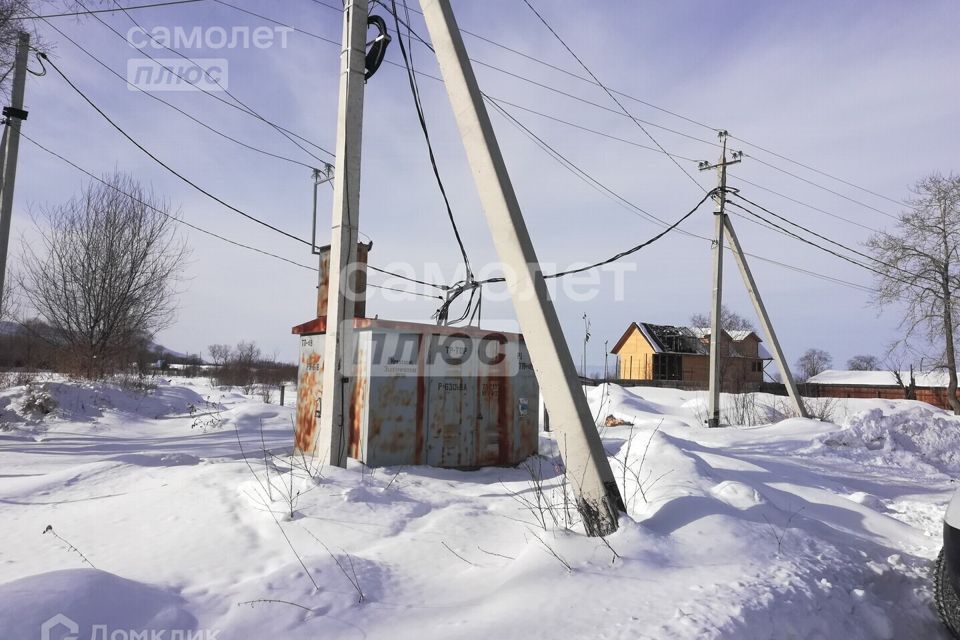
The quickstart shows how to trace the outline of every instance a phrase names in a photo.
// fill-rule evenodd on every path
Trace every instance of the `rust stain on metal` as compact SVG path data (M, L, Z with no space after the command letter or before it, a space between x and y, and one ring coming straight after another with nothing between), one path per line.
M297 416L295 428L295 442L296 450L306 453L314 453L316 440L317 418L323 368L322 358L319 353L301 354L301 373L297 390Z
M348 388L349 399L345 426L349 455L372 466L411 464L469 468L487 465L513 465L538 451L538 388L520 335L494 333L474 327L445 327L358 317L354 321L358 343L357 368ZM306 343L301 361L301 387L298 391L297 448L312 452L316 435L315 398L319 397L322 366L320 355L307 356L312 344L322 344L325 318L319 318L293 328L303 341L320 338L320 343ZM475 355L481 347L487 357L477 360L432 362L438 348L449 354L449 346L465 342Z
M329 245L320 249L319 266L319 280L317 294L317 317L325 317L327 314L329 290L330 262L330 248Z
M366 456L361 455L362 447L362 437L363 401L366 385L365 368L357 365L350 398L349 415L349 456L358 459L362 459ZM364 352L360 349L357 361L360 363L364 362Z

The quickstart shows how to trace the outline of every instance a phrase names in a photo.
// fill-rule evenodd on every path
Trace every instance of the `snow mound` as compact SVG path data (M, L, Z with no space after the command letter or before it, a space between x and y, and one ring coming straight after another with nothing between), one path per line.
M34 575L0 585L0 620L4 621L3 637L8 638L39 638L41 627L56 616L64 616L79 627L80 637L90 637L93 625L107 625L110 630L195 630L197 623L196 618L184 608L184 601L178 594L147 584L131 580L103 571L91 568L53 571Z
M951 475L960 474L960 419L939 409L911 404L905 408L889 410L881 408L874 408L853 414L843 429L818 437L817 447L840 451L847 449L856 452L870 452L884 463L908 467L918 460Z
M139 389L119 381L88 381L72 380L59 376L51 376L0 391L0 421L7 424L9 428L27 428L66 422L96 423L109 413L148 418L157 418L187 414L211 405L197 391L179 386L174 386L163 380L157 379Z

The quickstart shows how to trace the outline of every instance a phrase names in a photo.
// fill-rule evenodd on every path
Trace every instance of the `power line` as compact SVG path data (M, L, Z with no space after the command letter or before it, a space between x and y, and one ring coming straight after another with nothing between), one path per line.
M830 243L842 249L893 270L898 271L912 277L916 275L910 271L901 268L895 265L878 259L866 253L853 248L845 244L832 239L805 226L795 222L741 195L736 191L730 191L730 195L737 199L741 200L790 225L820 239ZM783 228L775 225L774 225L778 230ZM736 206L739 206L735 203L730 203ZM786 232L793 236L792 232ZM756 214L751 212L752 216Z
M314 272L319 269L289 259L284 257L228 238L216 233L195 225L184 220L137 198L75 163L64 156L31 138L26 133L20 133L24 138L47 153L55 157L96 181L132 199L140 204L177 222L199 232L236 246L259 253Z
M816 243L793 232L767 219L748 208L736 202L730 201L727 203L744 211L758 219L777 229L784 234L859 267L872 272L882 277L891 279L907 285L929 291L929 287L925 287L914 281L910 281L895 277L878 269L853 259L847 256ZM902 271L909 273L902 269L896 269ZM886 262L881 264L888 266Z
M690 158L682 155L670 152L665 152L658 148L642 144L565 120L512 102L501 98L494 98L488 95L487 97L496 101L501 104L509 106L552 121L602 137L621 142L635 147L671 156L686 161L694 163L699 162L699 159Z
M575 165L520 122L494 100L488 98L493 106L505 117L529 137L543 150L556 160L569 171L595 189L606 195L635 215L643 215L649 217L657 224L666 225L664 221L636 205ZM817 272L753 253L745 252L746 255L757 260L839 285L866 292L873 292L870 288L856 283ZM681 229L677 229L678 233L711 243L711 238Z
M694 207L681 217L667 227L661 232L647 240L631 248L616 254L605 260L583 267L568 270L544 276L546 278L558 278L586 271L615 262L640 250L652 244L662 238L675 229L695 213L709 198L715 194L715 189L707 192L704 196Z
M120 11L124 11L154 8L176 5L190 4L205 1L203 0L170 0L170 1L147 4L128 6L120 8L108 9L88 10L77 12L71 12L18 17L18 19L34 19L38 18L43 19L65 17L73 17L86 15L94 13L110 13Z
M534 9L530 3L526 2L528 6L561 43L580 63L593 79L581 76L478 34L461 29L464 33L542 65L603 88L608 94L613 93L704 128L714 131L719 129L692 118L606 86L597 79L543 18L541 14ZM807 164L798 161L736 136L729 136L750 146L851 187L900 205L904 203ZM562 94L595 107L611 111L603 106L510 72L498 67L473 59L475 63L501 72L531 83L542 88ZM789 175L869 208L870 206L789 172L783 171ZM640 120L649 126L655 127L708 144L719 146L715 143L688 135L678 131ZM318 0L312 0L316 3L333 9L337 8ZM627 116L634 118L622 105L618 104ZM764 164L768 164L754 156L750 156ZM774 165L769 165L773 168L780 169Z
M635 120L649 127L668 132L681 137L719 148L720 144L653 122L638 118L632 114L608 107L547 84L542 83L525 76L470 56L470 61L475 65L487 68L502 74L600 110ZM213 0L221 4L285 27L292 28L299 32L335 45L341 45L337 42L261 14L255 13L221 0ZM411 32L414 37L424 46L433 51L432 45L412 28L407 21L400 19L400 23ZM439 82L444 82L441 77L417 70L415 74ZM403 69L403 65L391 60L384 60L386 64ZM322 3L316 2L325 6L331 6Z
M461 28L461 32L520 56L528 60L605 89L609 93L613 93L667 114L712 131L718 131L717 128L690 117L641 99L624 92L608 87L597 81L551 64L536 57L513 48L471 31ZM731 135L730 137L764 152L859 190L900 205L907 204L898 200L888 197L822 170L756 144L741 137ZM634 118L629 112L625 114L550 86L477 59L471 58L474 63L508 75L533 85L597 108L623 116ZM674 129L636 118L639 122L701 143L719 147L717 143L690 135ZM819 184L785 171L788 175L868 208L872 207L831 190ZM316 4L340 12L343 8L318 0L311 0ZM441 78L418 71L420 75L442 82ZM414 32L420 42L432 50L428 42ZM762 164L769 164L752 155L750 156ZM315 37L327 40L314 34L306 33ZM412 9L414 12L422 15L422 12ZM668 156L679 156L664 152ZM772 168L781 169L773 165L768 165ZM400 66L390 61L386 61L390 64ZM262 16L258 16L268 20L273 20ZM539 114L545 117L550 118L544 114ZM596 131L600 135L608 136ZM566 122L558 121L576 126Z
M882 194L839 177L810 165L801 162L739 137L731 135L730 137L755 148L761 151L836 181L874 196L891 202L901 206L910 206L909 204Z
M238 6L222 0L213 0L215 2L251 16L256 17L271 23L291 29L295 32L303 34L321 41L336 45L340 47L342 43L310 31L289 24L256 12ZM343 9L342 7L337 10L342 13Z
M601 86L590 78L576 73L564 68L550 63L537 57L498 42L480 34L461 27L460 32L521 57L529 61L595 86ZM692 118L615 89L611 89L614 93L630 100L698 126L702 127L715 132L720 130ZM321 0L312 0L314 3L342 13L342 8L325 2ZM422 15L422 11L410 7L409 11ZM479 64L483 64L475 60Z
M244 142L227 134L203 121L170 102L131 82L121 74L112 68L64 32L49 21L45 20L48 25L90 58L109 72L121 80L128 86L165 105L214 133L238 145L262 154L310 169L314 169L311 165L289 157L274 153Z
M232 211L254 222L286 237L308 246L313 246L311 242L289 233L226 202L197 184L174 169L147 149L114 121L101 109L80 89L72 82L56 64L52 62L46 54L40 53L41 58L49 63L53 68L67 83L70 87L116 130L135 146L162 167L202 194ZM373 267L369 267L379 272L440 289L445 289L447 285L442 285L417 281L402 275Z
M75 85L71 82L57 66L44 54L43 59L47 60L68 84L103 117L123 135L136 146L162 166L185 182L205 195L231 210L272 229L299 242L309 245L311 244L306 241L274 227L223 201L180 174L161 161L136 141L114 122L98 107ZM866 288L859 285L797 267L759 256L754 257L758 259L819 278L865 290ZM603 185L584 172L582 173L590 179L629 206L640 211L644 211L632 203L631 203ZM415 281L421 284L426 284L443 290L446 285ZM379 270L385 273L408 280L414 281L401 275ZM662 224L666 224L653 215L643 212ZM701 236L695 236L705 240L710 240ZM694 236L688 232L682 232Z
M408 81L419 123L427 148L430 162L436 182L445 205L446 211L465 266L467 281L473 280L473 274L464 244L441 176L434 152L422 104L420 98L419 89L414 71L412 52L408 55L403 36L400 32L400 22L395 0L391 0L392 13L395 21L398 42L408 77ZM410 31L408 27L408 40L410 37ZM403 3L406 10L406 0Z
M242 243L201 227L195 225L141 200L135 196L124 191L57 152L31 138L24 132L23 137L36 146L94 180L110 188L144 206L180 224L199 232L237 247L255 252L316 273L319 268L303 264L257 247ZM368 282L366 286L381 289L399 292L427 298L444 300L442 296L397 288ZM437 287L438 285L408 278L370 265L366 265L368 269L428 286Z
M750 158L770 168L834 195L895 220L899 220L898 216L886 212L854 198L848 196L791 172L763 160L752 155L749 155Z
M879 229L866 225L815 206L811 204L804 202L782 193L730 173L728 173L728 179L732 179L762 190L814 211L821 213L865 230L877 233L882 233Z
M262 116L258 112L238 98L225 87L202 66L189 57L159 41L136 21L128 12L124 11L125 16L137 27L149 37L151 41L190 63L199 69L205 77L214 83L227 95L242 108L241 110L258 119L272 128L296 146L319 162L325 162L307 149L282 129ZM143 55L184 81L210 95L214 95L183 76L178 72L163 64L144 50L139 49ZM135 45L97 15L91 14L95 19L126 42L130 47ZM333 154L317 145L313 145L332 157ZM87 9L82 0L76 0L81 6ZM120 7L118 0L113 0L116 5Z
M245 114L261 121L283 134L287 134L333 157L333 153L310 140L263 117L229 92L224 90L236 103L225 99L216 93L196 84L162 63L142 49L138 49L143 55L168 72L200 90L203 94ZM91 15L127 45L136 48L123 34L97 16L95 11L87 10L80 15ZM210 77L208 72L199 64L175 50L165 47L172 52L190 62L202 71L206 77ZM295 142L294 143L312 157L320 162L325 162ZM127 15L135 25L140 26L133 18ZM210 78L214 82L219 84L216 79ZM78 0L83 7L82 0Z
M638 119L633 116L619 100L599 79L590 69L586 64L570 47L528 0L523 0L526 5L560 43L577 61L581 66L594 80L620 108L650 139L663 153L667 155L674 164L695 184L700 188L706 191L702 185L681 165L677 162L647 130Z
M269 229L298 242L311 246L311 243L279 228L244 211L226 202L200 186L171 167L147 149L115 122L63 73L57 65L51 60L47 54L41 53L40 57L49 63L54 70L66 81L69 86L116 130L155 162L187 184L214 201L248 219Z

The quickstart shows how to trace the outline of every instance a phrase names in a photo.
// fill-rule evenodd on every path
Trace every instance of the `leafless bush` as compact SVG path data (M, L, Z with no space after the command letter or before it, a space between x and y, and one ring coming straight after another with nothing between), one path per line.
M259 397L264 403L269 404L272 402L274 388L270 385L260 383L256 385L256 392Z
M274 390L280 383L295 379L296 375L296 365L278 362L276 358L265 358L256 343L251 341L241 341L235 347L219 344L212 345L207 349L210 356L218 366L213 377L214 383L220 386L232 386L239 387L248 395L256 394L265 402L271 402Z
M156 390L157 386L155 380L151 377L146 376L142 374L135 374L125 373L123 374L117 374L112 377L112 381L124 390L130 391L144 395L152 393Z
M191 429L196 429L203 433L214 430L220 429L226 421L222 414L222 405L213 402L208 399L201 405L190 403L187 407L188 413L193 419L191 425Z
M776 527L765 515L761 514L765 521L772 537L776 540L777 546L777 554L781 556L784 541L790 529L791 523L804 509L803 505L797 509L789 513L782 527Z
M660 474L653 478L653 471L644 467L651 443L662 426L663 422L661 419L648 438L641 456L638 461L631 461L631 454L634 441L635 426L631 425L630 431L626 442L620 453L613 460L620 466L622 473L621 478L622 494L630 507L635 503L638 493L645 504L649 502L647 493L661 480L673 471L671 470ZM627 499L627 492L628 480L632 480L633 489Z
M176 288L188 251L175 232L176 219L167 203L130 176L119 172L105 176L104 182L88 182L80 195L61 205L43 210L42 221L35 219L39 242L22 242L18 285L30 306L52 330L52 338L63 353L74 356L75 373L90 377L99 377L123 364L133 345L172 323L175 308Z
M358 595L358 603L363 602L365 598L355 566L352 556L342 549L343 559L334 554L324 542L312 532L307 529L303 529L323 547L335 562L343 575L346 577Z
M843 406L840 399L835 397L819 397L815 398L807 397L803 397L802 401L808 415L812 418L827 422L835 422L842 418L842 412Z
M567 571L571 573L573 572L573 568L566 559L561 556L556 550L556 549L549 544L534 531L530 530L531 535L539 542L546 551L549 554L557 560Z
M756 394L752 393L738 393L734 394L724 394L721 399L722 422L732 425L750 426L765 423L766 412L761 411L758 405Z
M34 372L20 371L12 371L10 372L0 373L0 389L4 389L9 388L29 385L37 381L37 376Z

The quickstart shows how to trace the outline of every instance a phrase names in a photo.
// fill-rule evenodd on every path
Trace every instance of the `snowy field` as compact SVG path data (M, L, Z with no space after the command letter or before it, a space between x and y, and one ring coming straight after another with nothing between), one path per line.
M728 414L750 425L708 431L699 425L705 410L703 393L644 388L603 387L587 390L610 461L631 513L606 541L583 537L575 514L564 507L564 476L553 434L541 433L541 456L518 468L490 468L468 472L417 467L366 469L352 461L347 470L324 468L290 455L293 410L187 379L160 380L147 395L108 384L92 385L56 379L0 391L0 631L3 640L41 638L41 624L60 613L74 623L78 640L148 637L216 637L222 640L276 638L486 638L881 639L946 638L931 608L930 567L940 548L941 518L960 470L960 420L921 402L852 400L821 408L834 422L782 418L783 399L753 395L748 403L728 402ZM56 618L49 639L66 638L72 632L65 618ZM603 427L609 415L632 424Z

